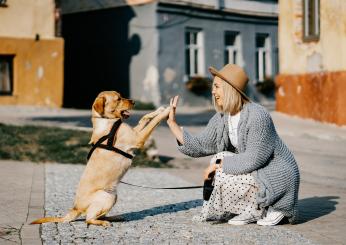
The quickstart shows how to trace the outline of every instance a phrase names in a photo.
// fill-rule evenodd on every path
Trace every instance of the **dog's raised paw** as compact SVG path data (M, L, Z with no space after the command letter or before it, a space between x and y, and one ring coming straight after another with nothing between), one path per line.
M161 112L165 110L165 107L164 106L160 106L157 110L157 111Z
M168 107L164 109L161 113L162 116L167 117L168 116L170 111L170 107Z

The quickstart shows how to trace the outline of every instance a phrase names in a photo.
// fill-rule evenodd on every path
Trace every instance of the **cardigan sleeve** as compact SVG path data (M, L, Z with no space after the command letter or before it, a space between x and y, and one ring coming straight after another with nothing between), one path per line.
M269 113L263 110L256 112L248 126L249 127L245 151L238 154L232 156L228 156L224 158L223 168L224 172L228 174L232 174L236 175L249 173L265 166L273 154L277 138L277 134L273 123L271 117Z
M216 113L209 121L207 126L203 130L203 131L196 135L192 135L183 128L183 136L184 144L178 144L178 150L184 154L193 157L201 157L211 155L217 153L217 137L216 128L218 124L221 120L219 119L220 115Z

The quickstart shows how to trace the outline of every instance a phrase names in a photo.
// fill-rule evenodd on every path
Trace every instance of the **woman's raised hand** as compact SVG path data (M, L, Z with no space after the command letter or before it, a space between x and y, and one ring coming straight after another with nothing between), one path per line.
M171 131L176 138L178 140L179 144L184 144L183 135L182 129L179 126L176 121L176 115L175 117L176 112L176 108L178 103L179 97L180 96L176 96L173 98L171 98L170 103L170 111L167 119L167 123Z
M168 116L167 122L175 122L176 120L175 116L176 112L176 108L178 103L179 97L178 95L170 99L170 112Z

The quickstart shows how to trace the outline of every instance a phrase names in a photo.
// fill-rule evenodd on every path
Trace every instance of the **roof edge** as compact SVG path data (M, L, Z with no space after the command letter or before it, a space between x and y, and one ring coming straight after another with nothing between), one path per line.
M177 5L181 6L194 7L208 10L221 11L227 13L231 13L236 14L249 16L268 17L278 17L278 13L270 12L264 12L254 11L242 9L243 10L231 8L219 8L215 6L190 2L175 0L174 1L170 0L159 0L158 2L160 3L172 5Z

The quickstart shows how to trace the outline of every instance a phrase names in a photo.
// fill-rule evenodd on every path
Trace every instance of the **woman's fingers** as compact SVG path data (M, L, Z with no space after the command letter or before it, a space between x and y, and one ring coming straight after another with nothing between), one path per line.
M174 97L170 99L170 111L168 116L168 120L173 121L175 121L175 114L174 99L176 97Z
M170 109L169 117L167 117L171 120L175 120L175 112L179 97L180 96L174 96L174 97L170 99L170 105L171 111Z
M179 98L178 94L177 96L174 96L174 97L170 99L170 106L174 108L176 108L178 103Z
M205 179L210 179L209 174L215 171L216 171L216 164L211 164L213 165L210 165L205 169L204 174L204 179L207 180Z
M209 175L210 171L209 166L206 170L205 168L204 175L204 180L205 180L209 179Z
M176 108L178 103L179 97L179 95L178 95L174 97L173 102L173 107Z

